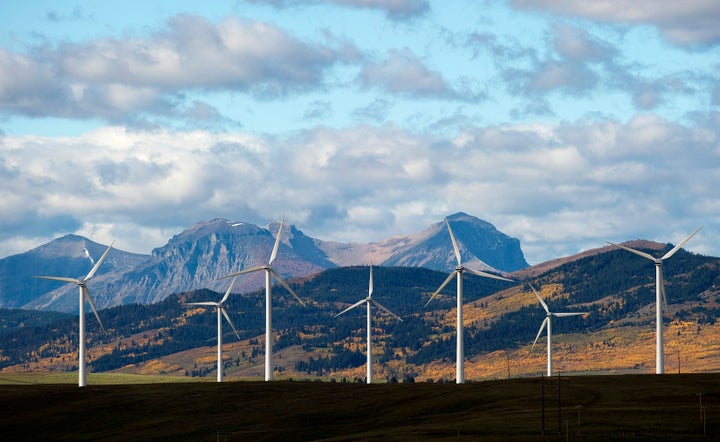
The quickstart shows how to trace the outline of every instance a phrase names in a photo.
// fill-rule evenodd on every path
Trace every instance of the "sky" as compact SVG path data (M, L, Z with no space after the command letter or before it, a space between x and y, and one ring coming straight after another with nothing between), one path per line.
M221 218L263 225L283 217L308 235L328 241L371 242L420 231L460 210L492 223L500 231L518 239L530 265L613 243L640 238L676 244L701 225L703 229L685 247L692 252L720 257L720 3L715 0L548 0L466 1L402 0L72 1L2 2L0 17L0 258L26 251L71 232L131 252L148 253L196 222Z

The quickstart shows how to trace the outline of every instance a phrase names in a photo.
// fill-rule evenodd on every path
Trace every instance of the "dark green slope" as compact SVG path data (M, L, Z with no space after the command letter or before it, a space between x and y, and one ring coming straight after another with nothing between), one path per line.
M537 288L550 283L561 283L567 296L552 301L549 308L564 311L591 311L590 316L566 318L552 327L555 334L598 330L621 318L634 325L647 324L653 318L638 316L638 310L654 304L654 267L651 262L621 250L611 250L564 264L529 280L513 284L465 274L464 279L465 302L471 302L512 287L507 296L517 293L517 285L531 283ZM334 369L364 364L363 355L339 348L337 343L364 336L365 309L357 309L335 319L335 313L367 296L369 267L359 266L330 269L308 278L292 282L293 288L309 305L304 308L280 286L273 287L274 328L280 336L275 348L279 350L292 345L302 345L307 351L331 348L330 354L315 360L315 365L293 367L315 375ZM385 354L379 357L380 362L403 356L409 364L421 365L437 360L454 360L454 339L432 339L439 333L454 334L454 326L440 324L445 312L455 307L455 284L451 283L443 291L443 296L424 308L430 294L443 282L447 274L421 268L374 267L374 298L403 318L402 322L376 315L374 325L385 337ZM108 332L101 333L92 315L87 320L90 345L108 344L118 339L147 331L162 330L155 339L131 348L116 348L91 363L93 371L107 371L185 350L215 344L216 318L213 314L188 315L183 301L219 300L222 294L206 290L171 296L158 304L118 306L99 312ZM681 250L665 264L666 289L671 312L665 320L692 319L702 323L714 322L719 312L712 306L720 291L720 259L692 254ZM531 343L545 314L539 305L529 305L506 312L491 323L473 324L466 328L466 352L468 356L501 349L513 349ZM9 329L3 338L1 367L23 363L33 358L59 354L63 348L44 344L63 337L74 346L77 338L77 317L66 318L54 322ZM226 307L243 340L264 334L264 290L250 294L231 296ZM0 311L0 321L13 317L9 311ZM597 308L599 302L614 308Z

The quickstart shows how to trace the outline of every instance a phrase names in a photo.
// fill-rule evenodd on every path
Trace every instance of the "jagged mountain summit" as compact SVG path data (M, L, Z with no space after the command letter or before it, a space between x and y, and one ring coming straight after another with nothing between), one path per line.
M459 250L464 265L480 270L486 270L504 272L512 272L529 266L520 248L520 241L497 230L492 224L461 212L447 217L458 242ZM416 241L408 245L402 250L386 259L382 264L388 266L424 267L440 271L453 271L456 265L456 260L447 228L446 223L442 221L431 226L421 233L414 235Z
M160 301L171 294L205 288L222 292L230 282L221 278L231 272L266 263L270 256L280 222L272 222L266 227L223 219L197 223L169 240L167 244L152 251L151 255L130 254L114 248L89 287L99 308L134 303L146 304ZM379 242L364 244L347 244L310 238L292 224L284 226L274 269L287 278L304 277L332 267L374 264L384 266L424 267L450 272L455 266L455 259L446 224L443 220L418 233L390 238ZM66 236L25 253L0 260L0 306L73 312L78 308L72 288L30 278L31 274L67 275L73 277L86 273L106 247L77 236ZM464 213L457 213L448 218L458 241L464 264L477 269L508 273L528 266L517 240L499 232L491 224ZM235 291L242 292L257 290L265 285L261 272L244 276L237 281ZM18 267L19 262L28 270L11 281L16 284L22 279L21 295L9 296L15 289L4 282ZM53 261L38 259L39 251L52 256Z
M0 260L0 306L7 308L19 308L25 306L38 309L49 308L50 304L44 305L43 300L36 299L38 295L47 293L46 302L60 293L55 291L62 285L60 283L31 277L35 275L43 275L75 277L85 276L108 246L102 245L83 237L70 234L54 240L22 254L14 255ZM121 275L147 260L149 255L129 253L113 248L98 270L97 277L110 273ZM68 302L77 305L76 296L72 296ZM76 287L72 287L72 293L76 295L77 291Z
M382 266L422 267L445 272L453 271L457 266L445 219L432 225L423 231L417 233L392 237L381 241L364 244L358 243L341 243L316 240L317 247L323 251L333 263L339 266L366 265L371 261ZM528 267L518 240L498 231L492 224L461 212L448 217L458 242L463 264L481 270L488 270L501 273L508 273Z

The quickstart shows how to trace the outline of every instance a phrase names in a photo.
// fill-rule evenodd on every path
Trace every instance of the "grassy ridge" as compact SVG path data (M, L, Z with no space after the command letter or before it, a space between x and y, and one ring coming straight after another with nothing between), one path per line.
M683 375L569 376L542 380L537 378L481 382L463 385L447 384L361 384L290 382L232 382L221 384L208 382L94 385L81 389L69 384L0 384L0 403L4 404L0 422L0 432L5 440L218 440L274 440L519 440L539 440L543 429L543 401L546 440L704 440L698 393L703 391L707 438L717 438L720 433L720 374L689 374ZM115 378L117 382L134 380Z

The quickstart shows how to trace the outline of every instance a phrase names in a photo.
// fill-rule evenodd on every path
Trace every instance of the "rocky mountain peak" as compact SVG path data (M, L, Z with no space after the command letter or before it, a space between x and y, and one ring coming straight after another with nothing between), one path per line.
M103 308L120 304L157 302L171 294L205 288L223 292L229 283L223 276L246 268L267 264L281 223L276 220L263 227L249 223L216 218L195 224L175 235L163 246L153 250L151 256L130 254L114 248L91 282L91 290L97 306ZM363 244L329 242L309 237L293 224L284 224L274 269L285 278L303 277L332 267L374 264L382 266L423 267L450 272L457 263L444 219L419 233L393 237L379 242ZM448 217L457 240L464 265L480 270L510 272L527 266L518 241L500 232L490 223L461 212ZM107 247L75 235L68 235L18 256L27 263L24 267L40 274L75 277L85 275ZM3 275L18 269L11 258L0 260L0 306L20 306L65 311L77 311L77 299L68 295L73 288L68 285L60 287L52 281L33 280L27 272L21 274L24 296L10 301L9 293L16 288L2 286ZM235 286L236 292L247 292L264 287L264 272L256 272L240 277Z

